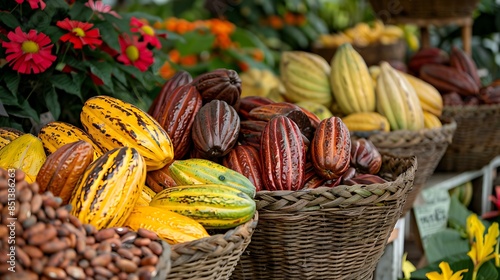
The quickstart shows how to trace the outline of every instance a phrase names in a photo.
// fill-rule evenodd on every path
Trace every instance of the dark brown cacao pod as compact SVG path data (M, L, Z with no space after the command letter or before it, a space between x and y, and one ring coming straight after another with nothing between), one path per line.
M202 100L200 95L194 86L190 84L186 84L178 87L173 91L166 94L166 98L159 115L153 116L165 130L170 137L174 150L174 159L182 159L187 153L191 145L191 130L196 114L201 108L202 104Z
M463 99L462 98L458 93L454 92L450 92L442 94L443 104L445 106L457 106L464 105Z
M408 63L408 67L410 71L418 75L419 71L420 73L420 69L423 65L432 64L444 64L444 65L449 63L449 55L445 51L435 47L429 47L421 49L411 56Z
M444 65L432 64L421 66L420 70L419 77L423 80L429 83L441 92L456 92L463 96L475 95L479 92L479 88L476 83L471 76L467 73L463 71L453 67Z
M240 127L240 120L236 110L234 108L224 101L216 99L202 106L196 115L192 128L192 137L195 149L199 151L202 157L209 159L215 157L223 157L231 150L236 143L238 138Z
M351 142L351 166L357 169L360 173L377 174L381 168L382 162L382 157L375 145L371 141L364 138L360 138Z
M478 87L482 86L480 78L478 74L477 66L471 56L461 49L455 46L453 46L451 50L450 57L450 66L458 69L465 72L470 75L477 85Z
M243 120L249 119L249 112L253 109L260 106L275 103L274 101L270 99L265 97L255 96L247 96L240 99L240 105L238 109L238 113L242 119Z
M306 159L306 153L302 135L297 124L285 116L276 116L268 122L262 133L260 154L262 165L262 175L265 189L273 191L278 190L298 190L302 188L304 180Z
M481 102L479 96L467 96L463 98L464 105L469 106L475 106L480 104Z
M174 180L172 179L168 173L168 170L169 164L161 169L147 172L146 181L146 185L156 193L157 193L167 188L169 188L177 185Z
M243 144L247 144L252 146L260 150L261 135L263 130L267 123L267 121L249 120L245 120L240 122L239 141Z
M237 72L233 70L220 68L200 75L194 79L193 83L201 94L203 100L203 104L209 103L213 100L222 100L237 110L239 106L241 93L241 80Z
M350 133L348 129L339 117L331 117L321 121L315 132L310 148L311 154L311 160L318 174L327 179L336 179L342 176L346 172L350 165L351 141Z
M256 188L256 192L262 190L263 183L261 173L261 168L260 155L257 149L250 145L237 145L223 158L222 163L224 166L238 172L248 178Z
M386 180L377 175L371 174L357 174L356 176L350 179L346 180L343 181L343 184L348 185L357 185L355 184L364 185L368 185L376 183L380 183L379 184L388 182Z
M167 95L172 92L178 87L192 82L192 76L187 72L183 70L180 70L170 79L166 82L165 82L160 91L152 103L148 111L151 116L156 119L156 115L157 116L162 114L164 104L168 101Z
M479 98L482 104L496 104L500 103L500 85L495 86L493 85L489 85L489 86L481 88L479 95Z

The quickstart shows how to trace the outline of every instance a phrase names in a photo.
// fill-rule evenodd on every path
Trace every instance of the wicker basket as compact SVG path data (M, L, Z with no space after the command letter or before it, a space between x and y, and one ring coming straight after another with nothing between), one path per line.
M459 172L480 169L486 165L495 157L500 154L500 104L494 105L464 106L445 106L443 112L443 117L452 118L457 122L457 128L453 138L453 142L447 149L445 154L438 165L437 170L450 172L451 171Z
M224 280L229 279L241 255L250 242L253 233L257 225L258 217L258 212L249 222L223 233L214 233L210 232L211 236L194 241L171 245L171 268L167 280Z
M256 198L259 221L251 242L241 257L238 265L234 271L231 279L246 280L284 279L288 280L325 279L372 279L376 265L382 255L389 236L399 218L407 195L412 186L416 167L416 158L400 158L384 155L381 175L390 181L382 184L347 186L343 185L332 188L324 187L299 191L261 191L257 193Z
M437 166L449 145L452 141L453 136L457 126L456 121L447 121L441 128L429 129L424 129L417 131L410 131L404 130L373 134L367 137L380 151L402 157L406 157L414 155L417 156L418 168L415 174L414 184L413 188L408 195L403 211L403 215L411 209L416 198L428 179L434 172Z
M417 18L429 18L458 17L471 16L478 4L480 0L419 0L421 1L413 0L401 0L397 1L391 0L369 0L375 14L384 20L388 20L392 16L396 17Z

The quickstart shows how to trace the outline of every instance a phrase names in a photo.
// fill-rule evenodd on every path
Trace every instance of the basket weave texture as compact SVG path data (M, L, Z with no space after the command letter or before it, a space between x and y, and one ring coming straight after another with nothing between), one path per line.
M412 208L413 203L430 176L433 174L438 164L452 141L453 136L457 126L456 122L452 120L447 122L440 128L428 129L424 129L416 131L401 130L383 133L372 134L367 138L382 152L389 153L401 157L407 157L415 155L418 163L418 168L415 174L414 184L413 188L408 195L403 211L403 215Z
M387 20L389 16L413 18L431 18L458 17L471 16L478 4L480 0L401 0L397 1L391 0L369 0L370 3L375 13L384 20Z
M170 273L171 265L171 249L170 245L166 242L165 241L161 241L161 242L163 249L162 255L160 257L156 266L156 271L157 271L156 275L151 279L155 280L163 280L168 278L168 274Z
M253 233L257 225L258 217L258 212L250 221L224 233L213 234L209 237L187 242L171 245L171 268L167 278L162 279L175 280L224 280L229 279L241 255L250 242Z
M489 163L495 157L500 154L500 103L493 105L463 106L445 106L443 112L443 116L447 118L453 118L457 124L457 128L453 137L453 142L448 147L443 157L438 165L437 170L451 172L451 171L460 172L480 169Z
M372 279L376 265L382 255L389 236L399 218L407 195L412 186L416 167L416 157L400 158L384 155L381 175L390 181L383 184L326 187L296 191L261 191L256 194L257 209L259 213L259 222L248 247L241 257L238 265L233 272L231 279L246 280L284 279L288 280L325 279Z

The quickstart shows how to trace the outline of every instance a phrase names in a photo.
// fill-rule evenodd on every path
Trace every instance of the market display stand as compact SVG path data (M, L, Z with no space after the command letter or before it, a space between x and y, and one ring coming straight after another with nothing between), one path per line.
M479 215L492 210L492 203L488 200L489 195L493 193L494 183L495 179L500 168L500 156L496 156L489 164L478 170L462 172L437 172L429 178L423 190L442 190L447 191L467 182L471 181L474 189L474 193L470 207L471 210ZM384 254L378 263L374 278L376 280L392 280L402 277L401 268L402 257L405 251L404 245L407 238L413 233L418 232L418 229L411 229L411 227L416 227L415 223L411 223L411 213L407 213L407 216L401 218L396 225L395 230L397 237L387 245ZM414 206L418 206L424 203L422 198L418 197L414 202Z

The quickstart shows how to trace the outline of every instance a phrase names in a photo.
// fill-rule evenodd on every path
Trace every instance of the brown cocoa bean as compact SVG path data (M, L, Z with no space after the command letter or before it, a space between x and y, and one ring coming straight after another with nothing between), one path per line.
M51 254L56 252L61 251L67 248L68 246L67 242L66 242L63 240L56 240L58 239L45 243L40 246L40 249L46 254Z
M133 262L137 265L141 264L140 263L141 258L139 256L135 256L132 258L132 262Z
M147 238L138 238L134 241L134 245L141 247L142 246L148 246L151 242L151 240Z
M80 236L77 240L75 248L77 252L77 253L82 254L86 247L86 239L85 239L81 237Z
M77 238L75 234L73 233L69 233L68 237L70 241L70 243L69 247L74 248L75 248L77 240Z
M27 218L31 217L31 206L29 202L23 202L19 208L19 210L18 221L21 222L25 221Z
M14 222L15 226L15 230L16 236L22 236L24 231L23 226L22 228L21 223L17 220ZM19 242L15 242L18 243L19 246Z
M28 203L32 200L33 194L31 190L32 189L26 188L21 191L18 197L19 202L24 203L24 202L28 202Z
M122 248L121 248L117 250L117 253L124 258L131 260L134 256L134 254L130 251L126 249Z
M65 250L65 257L63 258L71 260L76 260L77 256L77 255L74 249L69 249Z
M129 232L125 234L124 234L121 238L122 243L133 243L133 242L136 238L137 237L137 233L135 232Z
M110 278L99 275L96 275L94 279L95 280L109 280Z
M140 249L137 247L132 247L129 249L134 255L135 256L141 256L142 252L141 249Z
M6 237L9 231L6 225L0 224L0 236L4 237L5 235Z
M42 196L37 194L35 194L32 199L31 202L31 212L33 213L37 213L41 208L43 201Z
M89 235L95 235L97 233L97 229L93 226L89 224L84 224L83 226L88 236Z
M59 208L57 209L56 210L56 215L57 219L64 220L68 218L69 214L68 210L64 208Z
M98 275L100 275L106 278L107 279L111 278L113 275L113 273L106 268L105 267L97 266L99 267L94 267L94 272L96 273L96 277Z
M26 235L24 235L26 239L32 238L30 237L33 235L39 233L45 230L47 226L46 225L46 224L42 222L39 222L34 225L28 230L26 231ZM57 235L57 232L56 233Z
M42 207L44 208L45 213L48 219L49 218L51 220L55 220L56 216L56 213L54 208L47 206Z
M26 230L30 228L37 223L37 217L35 215L31 215L31 216L24 220L22 223L23 228Z
M106 240L106 243L110 244L111 248L114 249L120 248L122 244L121 240L118 238L113 238Z
M139 236L153 240L157 240L158 238L157 234L156 233L146 229L142 228L140 228L137 232Z
M36 216L39 221L47 221L47 218L45 212L43 210L39 210L41 211L36 212Z
M58 267L65 269L67 266L75 262L73 261L75 260L64 258L63 259L63 260L59 265Z
M0 191L0 204L5 205L7 205L8 201L8 189L3 189L1 190Z
M97 251L102 252L110 253L112 251L111 246L108 242L102 242L104 243L100 243L97 248Z
M32 261L31 268L32 271L38 274L42 274L44 267L45 269L45 264L47 260L46 258L35 258L30 261Z
M153 274L156 272L156 267L154 266L144 266L139 268L136 274L138 275L139 279L144 280L148 280L152 279Z
M59 237L63 237L68 236L70 232L66 228L60 227L58 227L57 230L57 236Z
M80 228L82 225L81 221L76 217L72 215L68 215L70 216L68 218L71 223L76 228Z
M24 246L23 249L28 255L31 259L41 258L43 256L43 252L37 247L35 246L31 246L27 245L29 246Z
M90 266L90 262L88 260L84 259L80 259L78 262L78 266L85 269L86 268Z
M127 280L139 280L139 277L138 276L134 274L130 274L129 276L128 274Z
M88 260L90 261L95 258L97 254L96 251L90 248L86 248L83 254L83 257Z
M62 199L59 197L54 197L52 193L48 192L46 196L43 197L43 206L45 207L49 207L53 209L55 209L59 207L62 203Z
M130 230L130 229L126 227L117 227L119 228L115 228L115 232L119 234L121 236L131 231Z
M122 280L127 280L128 278L128 274L124 272L120 272L118 275L119 279Z
M86 238L86 242L84 242L88 245L91 245L96 243L95 240L96 239L92 236L87 236Z
M53 254L51 255L47 263L47 266L54 267L60 267L60 264L63 262L65 254L64 255L64 251L60 251Z
M145 257L141 259L140 264L142 266L153 265L153 266L157 264L158 260L158 256L154 255L150 255L150 256Z
M154 255L154 254L150 248L148 247L142 246L141 248L142 254L143 256L147 256Z
M43 275L44 275L50 279L62 279L66 277L67 275L65 271L63 269L55 267L47 267L43 269Z
M107 253L105 253L98 256L91 260L90 261L91 266L94 267L100 266L104 267L106 266L111 262L112 258L111 254Z
M161 243L157 242L150 242L152 243L148 245L148 249L149 247L153 253L159 256L161 255L163 251L163 247L162 247Z
M138 267L136 266L138 265L130 260L125 259L121 259L116 262L116 266L122 271L128 273L132 273L136 271Z
M100 242L104 240L112 238L115 234L115 229L111 228L106 228L108 229L103 229L99 231L95 234L95 238L97 242Z
M107 269L111 271L112 273L116 274L120 273L120 269L112 262L111 262L107 265Z
M66 271L67 275L75 279L85 279L85 273L83 269L77 266L68 266L66 269Z
M61 226L77 236L79 238L84 238L85 234L85 232L81 229L76 228L73 224L69 223L65 223Z
M27 244L26 243L25 239L21 238L19 239L17 239L16 244L17 245L23 247Z
M29 268L31 265L31 260L29 256L23 249L21 246L16 246L15 250L17 259L21 265L22 265L26 268Z
M94 269L91 267L87 267L83 270L85 270L85 273L88 277L93 277L95 273L94 274ZM90 278L92 279L94 278Z
M30 233L28 233L28 244L32 245L37 246L44 244L45 244L56 237L57 235L57 231L53 226L49 225L48 225L46 229L38 232L36 233L31 234L31 232L35 226L30 229Z

